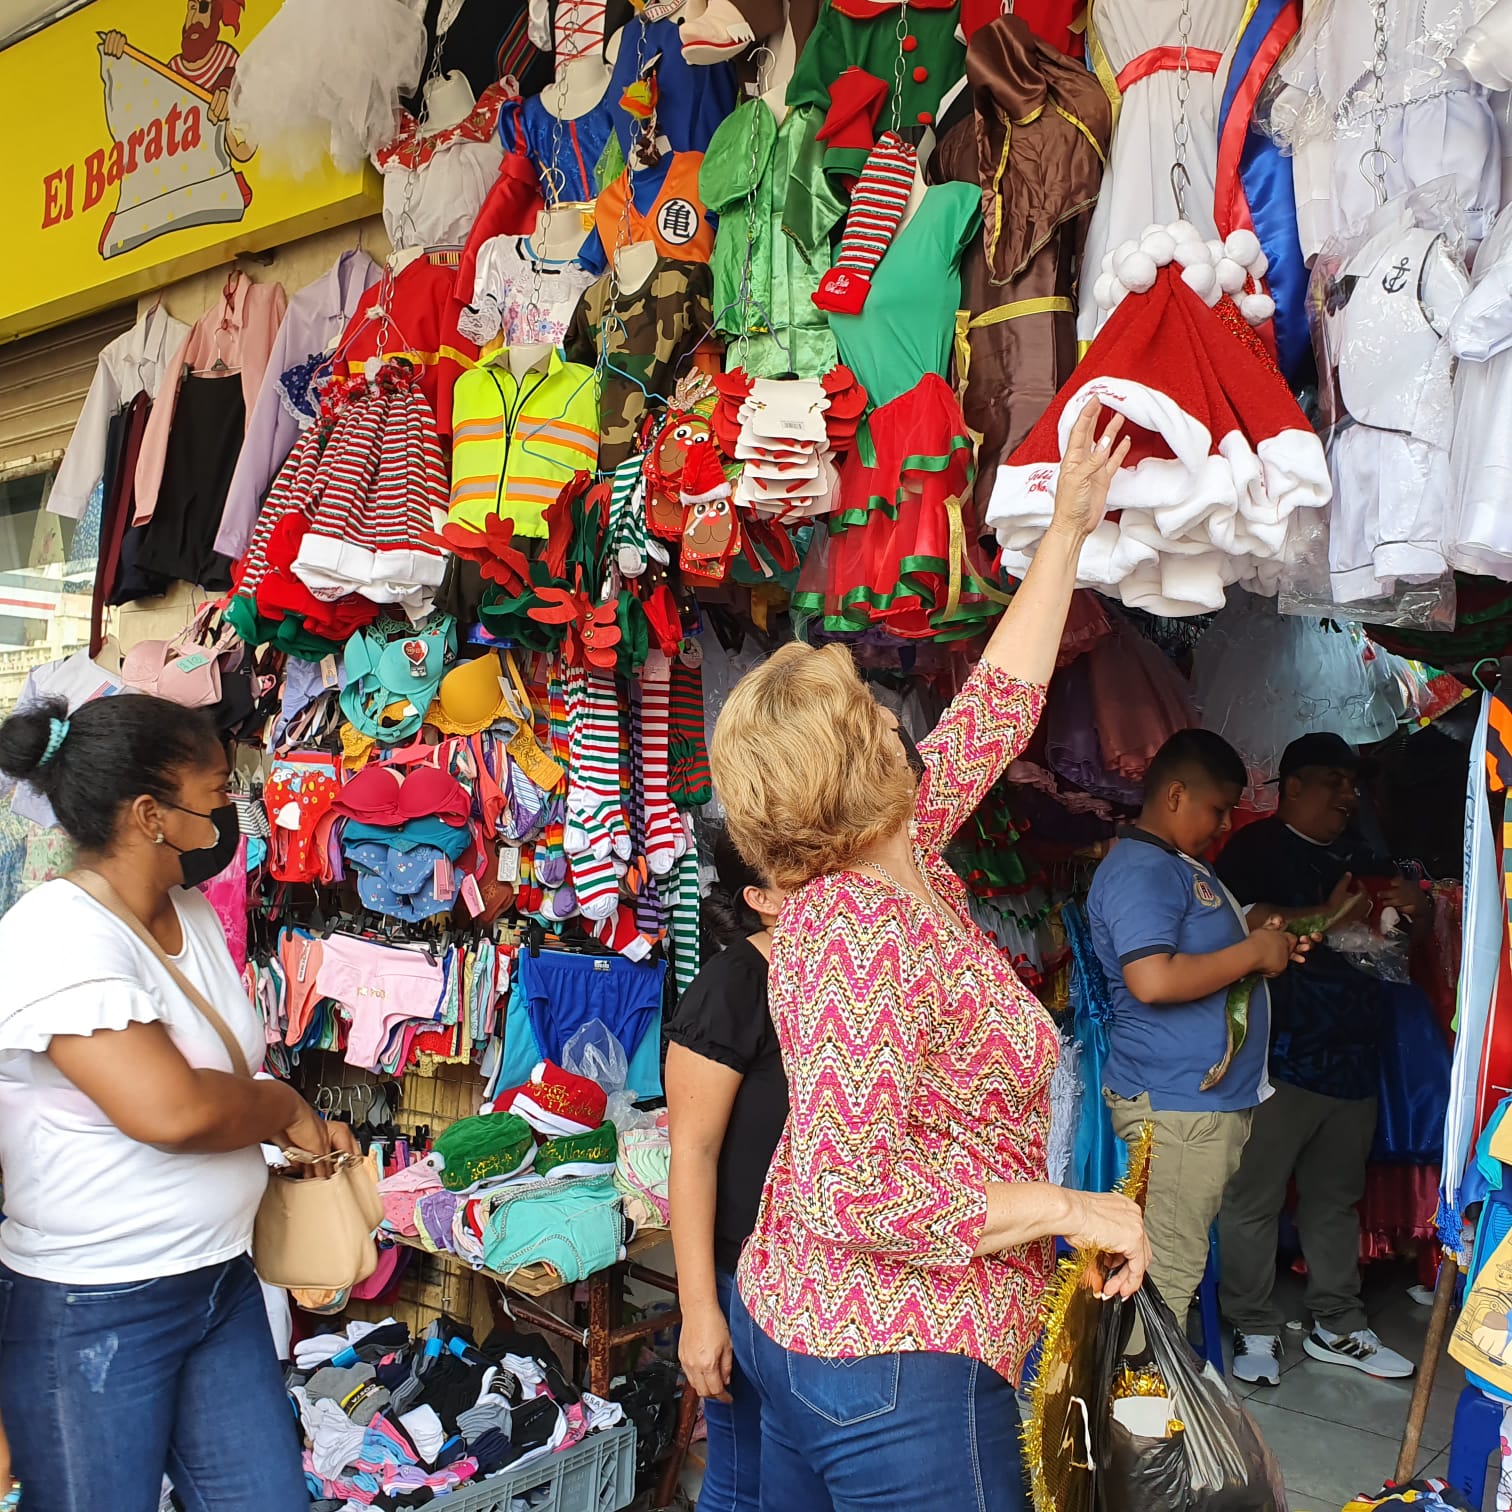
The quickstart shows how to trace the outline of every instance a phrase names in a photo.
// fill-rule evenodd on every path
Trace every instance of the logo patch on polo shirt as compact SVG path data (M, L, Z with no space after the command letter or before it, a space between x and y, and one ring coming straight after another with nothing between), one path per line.
M1199 903L1208 908L1217 908L1220 904L1220 899L1208 882L1201 878L1197 878L1194 882L1194 896Z
M692 241L699 228L699 212L691 202L683 197L666 200L660 207L656 216L656 229L665 241L674 246L680 246Z

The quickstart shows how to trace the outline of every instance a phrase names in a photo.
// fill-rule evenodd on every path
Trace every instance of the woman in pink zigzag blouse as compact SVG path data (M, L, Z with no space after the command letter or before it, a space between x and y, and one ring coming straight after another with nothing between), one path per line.
M788 645L738 683L719 719L710 753L730 832L751 865L789 895L773 937L769 998L789 1083L791 1112L770 1168L754 1232L742 1252L731 1330L737 1357L762 1397L761 1505L772 1512L1024 1508L1015 1382L1033 1340L1057 1234L1115 1257L1108 1292L1130 1296L1142 1280L1149 1253L1138 1209L1124 1198L1054 1187L1045 1182L1049 1087L1059 1044L1052 1024L995 944L969 920L963 887L939 854L1032 733L1053 668L1083 542L1103 516L1109 483L1129 450L1116 416L1098 438L1095 401L1072 427L1056 486L1054 521L1020 587L959 694L912 761L893 715L871 699L844 648Z

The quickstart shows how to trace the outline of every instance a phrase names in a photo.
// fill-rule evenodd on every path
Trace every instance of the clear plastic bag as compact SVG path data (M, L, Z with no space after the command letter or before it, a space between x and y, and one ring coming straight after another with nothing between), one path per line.
M1399 582L1392 595L1342 603L1335 599L1330 572L1330 527L1327 511L1311 511L1305 519L1295 520L1276 594L1276 609L1283 614L1326 619L1354 620L1366 625L1418 629L1441 633L1454 631L1457 621L1457 595L1452 572L1426 583Z
M625 1090L628 1076L628 1059L618 1039L601 1020L593 1019L582 1025L563 1046L562 1065L565 1070L594 1081L610 1096Z
M1309 0L1303 24L1291 48L1273 71L1257 103L1253 124L1289 153L1321 138L1354 143L1372 133L1377 85L1370 63L1375 51L1375 9L1365 0ZM1462 70L1464 41L1486 0L1422 0L1414 6L1384 6L1385 50L1379 100L1390 113L1438 91L1469 82Z
M1286 1512L1287 1504L1279 1468L1249 1413L1223 1376L1195 1353L1183 1330L1148 1278L1132 1300L1107 1303L1100 1320L1099 1401L1104 1406L1094 1439L1098 1512ZM1166 1388L1172 1421L1168 1437L1142 1437L1115 1419L1112 1390L1125 1361L1122 1352L1136 1319L1142 1325L1146 1348Z
M1357 967L1380 980L1404 984L1410 982L1409 947L1406 936L1400 933L1383 936L1366 924L1354 923L1336 927L1328 933L1328 947Z

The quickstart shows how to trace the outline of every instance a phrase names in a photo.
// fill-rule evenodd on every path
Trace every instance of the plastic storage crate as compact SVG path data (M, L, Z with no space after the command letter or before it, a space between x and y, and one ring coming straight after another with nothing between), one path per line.
M508 1470L476 1484L464 1485L432 1503L438 1512L510 1512L512 1499L530 1492L544 1493L531 1500L531 1512L616 1512L630 1505L635 1495L636 1429L629 1423L591 1435L571 1449L516 1470Z

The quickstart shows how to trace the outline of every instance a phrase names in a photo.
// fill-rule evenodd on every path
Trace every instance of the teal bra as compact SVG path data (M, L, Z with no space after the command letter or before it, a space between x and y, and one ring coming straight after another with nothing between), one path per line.
M389 639L371 629L355 632L345 646L344 661L347 682L340 695L341 710L360 734L386 746L410 739L420 730L447 664L455 655L458 643L454 617L444 614L429 626ZM404 705L397 715L385 717L385 710L397 702Z

